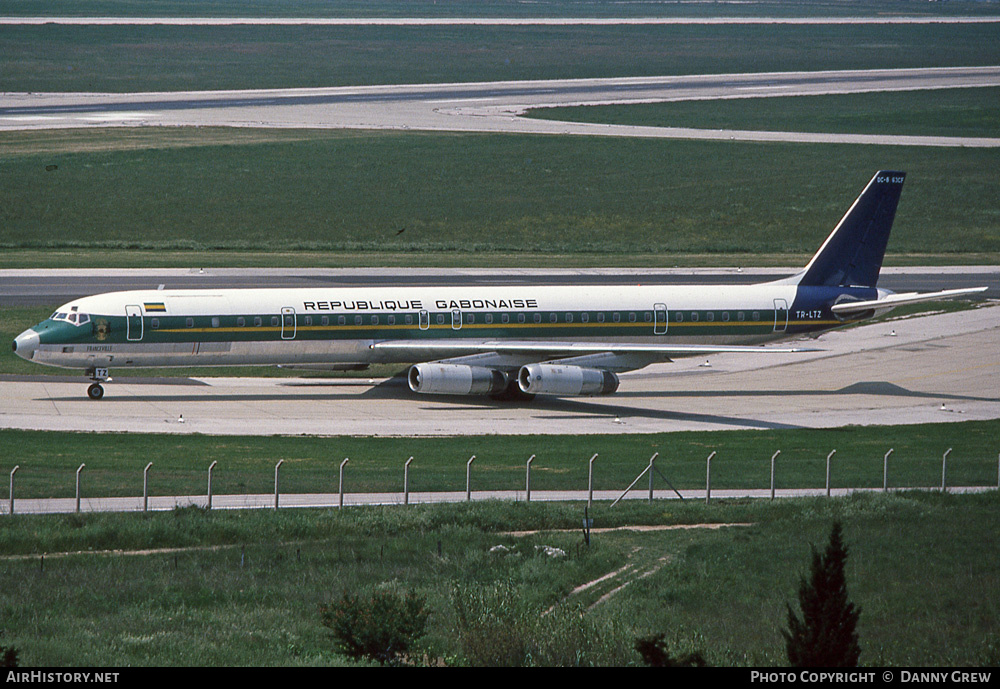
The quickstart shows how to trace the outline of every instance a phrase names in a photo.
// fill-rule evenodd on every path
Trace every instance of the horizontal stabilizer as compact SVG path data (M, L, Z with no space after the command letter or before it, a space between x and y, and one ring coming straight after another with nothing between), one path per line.
M876 309L887 308L910 304L939 300L947 298L985 292L989 287L978 287L976 288L955 289L929 293L913 293L892 294L886 297L875 300L848 302L833 305L831 309L836 315L841 315Z

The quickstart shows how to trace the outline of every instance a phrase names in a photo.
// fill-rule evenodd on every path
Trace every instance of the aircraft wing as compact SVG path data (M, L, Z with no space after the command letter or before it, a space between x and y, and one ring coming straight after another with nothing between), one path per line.
M914 292L908 293L892 294L876 300L852 302L845 302L831 306L833 313L840 315L870 310L938 300L952 297L984 292L988 287L972 288L955 289L929 293L918 293Z
M429 355L435 357L458 356L485 353L535 355L543 357L559 358L608 353L622 355L685 356L724 353L791 353L821 351L815 348L720 345L649 344L524 340L421 340L417 341L391 341L377 342L371 345L371 349L398 354L412 354L416 361Z

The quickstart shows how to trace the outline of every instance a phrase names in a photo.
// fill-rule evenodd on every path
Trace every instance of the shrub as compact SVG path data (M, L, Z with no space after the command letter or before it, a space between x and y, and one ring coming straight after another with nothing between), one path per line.
M424 598L412 592L402 595L388 588L377 590L367 596L350 595L345 593L338 602L321 607L323 624L332 630L339 650L353 659L367 658L385 665L399 665L415 641L424 634L429 615Z
M707 662L700 651L679 655L675 657L671 657L665 638L665 634L637 638L635 642L635 649L640 655L646 665L653 667L707 667Z

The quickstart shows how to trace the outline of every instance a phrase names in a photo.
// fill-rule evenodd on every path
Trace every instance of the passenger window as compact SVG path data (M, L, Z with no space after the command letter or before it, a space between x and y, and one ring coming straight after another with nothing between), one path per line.
M706 320L710 322L714 322L715 318L715 316L714 312L708 312L706 315Z
M240 327L244 327L246 323L245 318L241 316L237 318L237 326ZM154 322L158 321L154 318ZM154 327L159 327L155 325L154 325Z
M375 315L371 316L371 324L374 325L378 325L379 323L379 316Z
M475 315L470 313L471 314L467 314L466 319L466 323L469 324L474 324L475 322Z
M699 314L696 312L691 312L691 321L696 323L699 319Z
M755 321L759 321L760 320L760 316L759 312L755 311L754 311L752 315L752 319Z
M255 317L254 320L254 326L257 327L261 327L262 325L262 318L260 317Z
M362 325L362 317L360 316L355 316L354 322L356 323L354 324L359 326Z
M390 325L394 325L395 323L395 319L394 315L388 315L387 318L387 324Z
M540 323L541 321L541 314L538 313L534 314L533 319L535 323Z
M504 325L505 324L509 323L510 319L509 314L505 313L501 315L501 321Z
M279 326L279 318L276 316L272 316L271 319L271 327L275 327Z
M329 324L329 317L327 316L322 316L321 319L321 326L328 326Z
M630 312L629 315L629 322L632 323L636 322L636 315L634 312Z
M605 314L602 312L597 314L597 322L602 323L606 322L605 321Z
M220 318L218 317L213 317L211 320L211 324L213 328L218 328L220 325Z
M723 322L727 322L730 320L730 316L729 312L723 312L722 317Z
M445 320L444 314L437 314L436 319L437 324L442 325L440 324L444 324Z
M194 322L193 318L189 317L187 318L186 319L186 327L191 328L194 326Z
M309 326L313 324L312 316L305 316L304 319L304 325Z
M621 316L619 312L614 312L612 318L613 322L617 323L621 321Z
M158 318L152 318L151 321L151 328L154 329L158 329L159 327L159 322Z
M491 314L486 314L484 318L485 319L485 323L490 324L494 323L493 322L493 315Z
M550 313L549 319L551 323L556 323L557 321L557 314L553 313Z
M740 311L739 313L738 311L738 321L742 322L743 321L745 320L745 316L744 312Z
M520 312L517 316L518 323L524 323L525 321L525 314L521 313Z
M565 316L565 322L570 323L572 323L574 319L573 318L573 314L571 313L566 313Z
M338 316L338 325L342 325L340 326L346 325L346 317L344 316Z
M676 322L683 322L684 318L682 312L678 311L676 312L675 313L675 318Z
M408 325L412 325L413 321L413 318L411 314L406 314L404 318L405 318L405 324Z
M647 323L652 321L652 316L651 312L645 312L644 315L644 319Z
M581 316L581 322L586 323L590 322L589 321L589 314L584 312Z

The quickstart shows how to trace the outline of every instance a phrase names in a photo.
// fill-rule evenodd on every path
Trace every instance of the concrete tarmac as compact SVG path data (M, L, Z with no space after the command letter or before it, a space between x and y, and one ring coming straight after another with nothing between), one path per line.
M217 378L166 384L120 378L107 385L105 398L98 403L86 399L86 378L10 377L0 382L0 427L44 430L245 435L455 436L462 435L651 433L686 430L825 428L853 425L907 424L1000 418L1000 305L992 302L978 309L894 320L827 333L804 344L824 351L793 354L727 354L657 365L623 375L619 393L604 397L556 398L540 396L530 403L504 403L473 397L423 396L412 393L401 379L273 379Z

